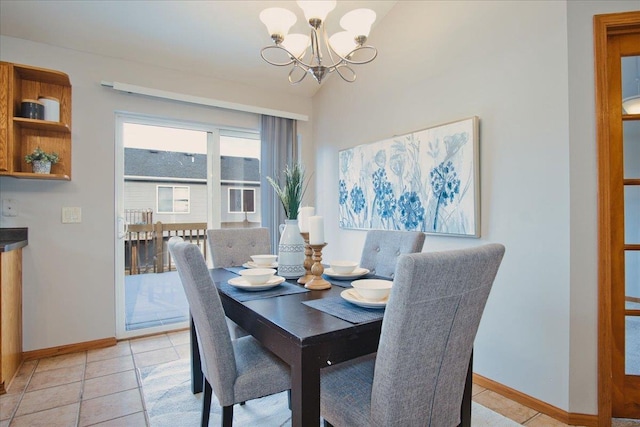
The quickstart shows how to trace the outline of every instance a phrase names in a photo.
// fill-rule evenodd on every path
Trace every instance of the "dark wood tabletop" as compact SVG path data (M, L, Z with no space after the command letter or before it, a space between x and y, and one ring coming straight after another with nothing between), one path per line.
M339 296L344 289L334 285L331 289L286 295L242 302L237 301L221 291L219 293L227 316L262 343L267 348L291 366L292 385L291 394L292 426L318 426L320 418L319 398L320 394L320 368L375 352L377 348L381 330L382 320L353 324L301 303L309 300ZM194 393L202 391L202 375L195 336L192 323L192 388ZM223 269L212 269L211 273L215 282L225 281L236 276L233 272ZM470 421L470 398L468 403Z

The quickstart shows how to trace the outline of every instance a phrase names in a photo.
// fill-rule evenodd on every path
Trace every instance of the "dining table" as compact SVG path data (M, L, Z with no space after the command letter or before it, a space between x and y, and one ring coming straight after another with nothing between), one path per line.
M226 316L242 328L291 367L291 381L290 408L292 412L291 425L295 427L320 425L320 378L322 368L338 363L376 352L380 336L384 309L359 307L344 300L340 293L351 287L350 281L327 278L333 285L328 290L309 290L298 284L295 279L289 279L280 285L265 291L245 291L231 286L227 281L238 277L239 267L209 269L211 276L218 290ZM202 392L203 380L197 338L192 320L191 325L191 351L192 393ZM469 363L463 399L461 403L461 426L471 426L472 355Z

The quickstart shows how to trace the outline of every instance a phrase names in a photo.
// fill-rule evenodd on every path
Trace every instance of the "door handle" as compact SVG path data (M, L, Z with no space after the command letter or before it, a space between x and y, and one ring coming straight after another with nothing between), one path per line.
M126 233L126 224L124 218L118 215L117 220L117 235L118 239L122 239L125 237Z

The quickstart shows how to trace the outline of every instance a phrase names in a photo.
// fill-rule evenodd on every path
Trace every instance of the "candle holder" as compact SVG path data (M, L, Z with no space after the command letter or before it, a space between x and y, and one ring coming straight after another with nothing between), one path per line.
M305 275L299 278L297 282L298 283L303 285L312 280L314 277L311 273L311 268L313 264L312 257L313 252L309 243L309 232L300 232L301 235L305 243L305 259L304 261Z
M311 274L313 275L312 279L305 284L305 288L313 290L322 290L331 288L331 283L322 278L322 275L324 271L324 267L321 262L322 260L322 250L328 243L323 243L321 244L309 244L309 245L313 251L313 254L312 258L314 263L311 267Z

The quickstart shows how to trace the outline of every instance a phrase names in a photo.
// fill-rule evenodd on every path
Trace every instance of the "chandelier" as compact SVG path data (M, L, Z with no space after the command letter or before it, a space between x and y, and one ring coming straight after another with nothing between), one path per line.
M375 12L369 9L356 9L344 15L339 22L344 31L338 32L328 38L324 23L328 13L336 7L336 0L331 1L297 1L298 6L302 9L310 27L310 35L298 34L288 34L289 29L294 25L297 19L295 13L283 8L267 8L260 13L260 20L265 24L274 44L263 48L261 52L262 58L270 64L277 66L292 66L288 76L290 84L299 84L309 73L320 84L326 76L334 72L347 82L354 82L357 76L351 66L365 64L374 60L378 52L373 46L365 45L371 27L376 17ZM282 56L279 61L277 55Z

